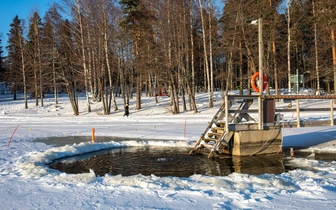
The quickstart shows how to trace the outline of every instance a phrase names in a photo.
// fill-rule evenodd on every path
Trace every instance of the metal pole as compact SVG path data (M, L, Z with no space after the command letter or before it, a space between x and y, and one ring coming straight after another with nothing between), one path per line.
M263 106L262 102L263 92L263 54L263 48L262 29L262 18L259 18L258 23L258 36L259 60L259 92L260 94L258 98L258 115L259 117L258 122L259 122L258 126L259 130L263 130Z

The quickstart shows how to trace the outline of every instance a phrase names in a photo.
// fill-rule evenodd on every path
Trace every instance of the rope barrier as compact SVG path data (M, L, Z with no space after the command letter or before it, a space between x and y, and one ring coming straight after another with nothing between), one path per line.
M8 149L10 146L10 144L14 135L17 130L19 126L19 124L15 129L11 136L7 146Z

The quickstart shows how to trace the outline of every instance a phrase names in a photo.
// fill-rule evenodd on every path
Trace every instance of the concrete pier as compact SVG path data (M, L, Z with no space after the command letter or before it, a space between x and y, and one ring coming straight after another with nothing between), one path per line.
M253 155L272 154L282 153L282 129L278 127L275 127L269 130L255 130L235 131L233 136L228 143L228 147L224 151L224 153L234 156L249 156Z

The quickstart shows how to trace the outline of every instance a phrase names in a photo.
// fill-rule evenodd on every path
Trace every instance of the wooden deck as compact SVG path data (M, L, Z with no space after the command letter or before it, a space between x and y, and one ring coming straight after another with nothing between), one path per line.
M223 154L238 155L236 156L275 153L281 151L282 133L282 128L301 127L330 126L334 126L334 99L336 99L336 95L311 96L307 95L267 95L263 96L257 95L226 95L224 102L216 113L195 145L189 154L206 153L209 158L217 157ZM330 108L300 108L299 99L330 99ZM304 120L300 118L300 112L326 112L330 111L330 120ZM293 110L290 106L283 108L275 108L275 99L282 99L287 100L290 105L292 101L295 101L295 107ZM282 113L291 112L296 113L295 119L284 121ZM251 153L251 148L257 149L259 144L266 145L267 142L267 147L262 148L255 153ZM258 106L262 111L255 109L249 109L255 100L258 100ZM258 113L258 120L254 119L249 115L253 113ZM276 136L269 137L274 134L276 132ZM239 106L232 106L236 103ZM265 105L260 106L261 103Z

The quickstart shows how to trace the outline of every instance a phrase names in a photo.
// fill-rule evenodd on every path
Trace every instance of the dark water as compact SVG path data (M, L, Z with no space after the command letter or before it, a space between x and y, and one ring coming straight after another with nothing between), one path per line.
M191 148L161 147L128 147L124 148L118 148L62 159L56 161L49 166L51 168L71 174L86 173L91 169L99 176L104 176L105 174L129 176L138 174L147 175L153 174L162 177L167 176L184 177L188 177L194 174L200 174L212 176L223 176L228 175L234 172L257 175L266 173L273 174L278 174L295 169L285 164L289 162L289 152L285 152L280 154L274 155L251 156L245 157L225 157L213 159L208 159L206 155L187 155ZM296 157L306 157L310 154L300 153L295 153ZM324 158L330 158L329 156Z

